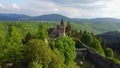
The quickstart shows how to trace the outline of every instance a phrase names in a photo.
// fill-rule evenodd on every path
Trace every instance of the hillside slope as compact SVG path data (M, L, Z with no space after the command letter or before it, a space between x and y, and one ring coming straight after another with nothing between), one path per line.
M96 35L96 34L100 34L111 31L120 31L120 24L119 26L120 23L108 23L110 24L106 23L92 23L88 22L86 23L80 23L78 24L72 23L73 28L79 30L91 32Z
M116 50L120 52L120 32L116 31L111 31L113 32L108 32L98 35L97 36L97 37L101 37L102 39L106 40L106 42L107 46L108 46L114 50Z

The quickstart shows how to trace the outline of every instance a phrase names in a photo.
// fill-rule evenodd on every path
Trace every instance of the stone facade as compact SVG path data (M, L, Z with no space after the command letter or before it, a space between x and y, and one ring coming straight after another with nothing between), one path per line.
M66 35L65 32L66 25L64 23L62 19L59 25L58 24L56 28L49 28L48 32L49 36L49 37L54 38L61 36L65 36Z

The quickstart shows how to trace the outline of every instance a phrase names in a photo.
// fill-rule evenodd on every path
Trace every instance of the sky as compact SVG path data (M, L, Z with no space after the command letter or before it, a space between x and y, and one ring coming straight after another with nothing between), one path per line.
M0 0L0 13L6 13L23 14L31 16L37 16L47 14L59 14L72 18L98 18L103 17L101 18L105 17L120 18L120 0Z

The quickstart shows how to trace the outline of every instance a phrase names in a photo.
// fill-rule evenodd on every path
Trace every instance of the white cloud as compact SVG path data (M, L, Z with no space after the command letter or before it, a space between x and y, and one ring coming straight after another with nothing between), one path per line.
M53 14L53 13L57 14L61 14L66 16L74 18L75 17L84 18L82 17L86 18L101 17L117 17L119 16L120 18L120 0L94 0L95 1L90 0L93 2L88 3L87 0L85 0L85 3L75 2L67 3L67 1L64 5L62 4L57 4L60 2L54 2L58 0L56 0L52 1L54 0L30 0L32 1L26 0L27 1L22 3L25 4L24 8L22 4L22 6L20 5L21 4L17 5L17 3L13 3L13 4L8 3L4 4L4 7L3 4L0 3L0 8L2 8L5 10L0 9L0 12L4 12L8 13L6 12L10 13L9 12L25 14L33 16L38 15L49 14ZM16 9L18 10L20 11L16 11ZM20 8L19 5L21 6ZM74 0L70 0L72 1ZM81 1L83 0L79 0Z
M70 16L73 17L71 16L76 17L74 16L79 17L91 18L100 17L111 17L118 18L119 17L120 19L120 6L119 8L120 4L120 0L112 0L110 1L97 1L92 3L86 4L74 4L72 5L76 5L79 7L73 6L73 8L74 8L78 10L79 10L78 15L76 14L75 16L74 14Z
M120 17L120 6L119 8L120 4L120 0L113 0L104 4L104 7L100 8L97 9L96 7L96 10L94 10L95 13L94 14L99 17L116 17L114 18Z
M60 11L61 10L60 12L66 16L71 17L71 18L81 16L81 12L79 8L79 10L75 8L71 7L61 7Z
M19 10L21 8L16 4L12 4L12 8L15 9Z
M4 8L4 7L0 2L0 8Z
M54 11L59 11L59 9L58 8L54 8Z
M36 2L28 4L31 6L28 7L31 7L30 10L32 9L35 13L36 12L35 14L33 13L32 15L37 15L50 14L55 14L53 13L57 14L61 14L69 17L74 17L79 16L80 12L80 10L76 8L72 7L70 7L62 6L53 2L49 1L50 2L42 1L37 0ZM34 6L31 5L33 5L34 3Z

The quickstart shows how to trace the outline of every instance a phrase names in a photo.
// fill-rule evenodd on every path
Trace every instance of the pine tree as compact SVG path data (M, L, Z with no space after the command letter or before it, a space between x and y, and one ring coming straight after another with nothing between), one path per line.
M8 37L9 37L6 45L7 49L5 50L9 50L8 51L7 55L6 55L9 60L9 62L16 62L23 58L22 54L24 53L22 52L24 47L22 44L22 37L19 29L14 26L11 26L10 29Z
M67 23L66 32L65 30L66 34L66 35L71 36L71 27L72 29L70 22Z

